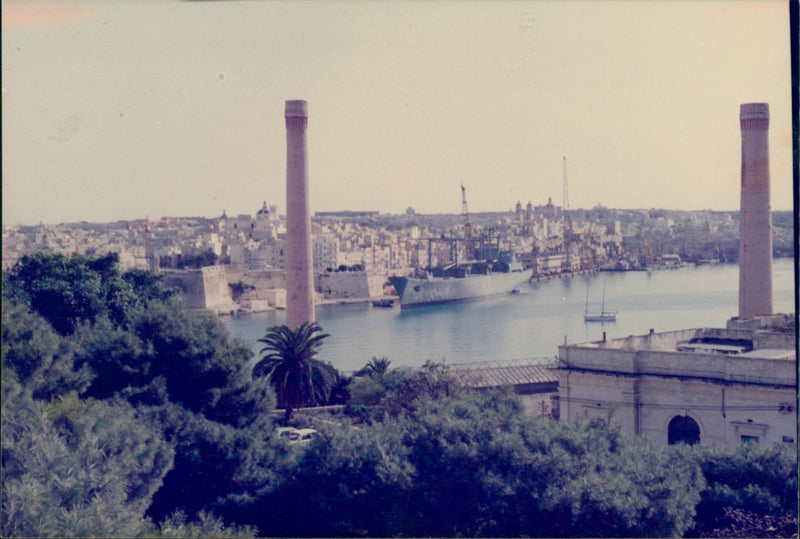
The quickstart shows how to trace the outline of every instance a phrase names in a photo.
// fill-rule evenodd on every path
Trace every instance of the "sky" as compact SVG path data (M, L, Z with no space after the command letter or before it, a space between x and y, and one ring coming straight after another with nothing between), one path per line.
M412 206L418 213L460 213L463 182L471 212L507 211L518 202L562 205L565 156L569 208L596 207L738 210L742 145L738 119L740 103L770 103L771 203L774 210L792 209L791 96L788 3L783 0L735 1L424 1L181 1L177 0L41 2L2 1L2 221L4 225L73 222L103 222L161 217L254 214L264 201L285 213L286 149L284 101L302 99L309 103L308 152L311 211L362 210L399 213Z

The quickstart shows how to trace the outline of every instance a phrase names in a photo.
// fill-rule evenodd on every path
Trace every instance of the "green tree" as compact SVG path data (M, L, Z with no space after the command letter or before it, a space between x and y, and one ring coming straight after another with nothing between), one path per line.
M385 415L393 417L409 414L413 415L422 396L435 399L458 395L464 389L449 372L448 367L442 363L427 361L421 369L406 368L388 369L382 376L357 376L350 388L351 397L346 407L347 413L355 418L366 421L381 421ZM371 370L369 363L363 370Z
M2 436L3 455L2 478L2 536L36 536L131 536L143 533L146 525L145 512L172 463L174 451L164 438L158 427L146 421L129 405L122 401L81 400L74 394L62 396L50 402L36 400L12 377L8 378L3 374Z
M211 420L202 414L190 411L174 403L158 406L140 408L152 423L162 425L166 439L175 444L176 453L174 466L164 479L162 487L156 492L147 514L155 521L162 521L178 509L190 516L202 511L211 511L223 517L235 516L237 507L256 496L272 490L277 484L277 473L286 457L287 448L278 441L269 418L265 418L266 428L260 428L256 425L235 426Z
M264 356L253 368L253 377L268 377L277 392L278 405L285 408L285 419L288 424L294 408L326 403L338 377L337 371L329 364L316 359L315 356L324 339L328 337L316 323L304 322L294 330L284 325L269 328L264 337L257 340L265 345L260 352Z
M37 399L49 400L74 391L82 394L89 386L95 375L87 366L76 368L72 349L52 328L42 317L30 311L27 306L4 301L2 305L2 379L14 378Z
M59 334L65 335L73 333L81 322L94 322L101 316L106 316L118 324L124 324L129 313L137 306L145 306L154 300L164 301L172 295L172 291L164 287L161 279L153 274L145 274L138 270L122 274L118 269L119 256L114 252L97 258L74 253L70 255L36 253L20 259L4 280L3 299L12 299L24 303L47 320Z
M409 535L407 523L412 516L405 513L406 497L415 479L415 471L408 459L410 449L403 440L410 427L405 419L390 420L357 429L345 420L322 423L316 426L323 437L308 446L299 456L297 464L287 471L285 478L276 490L259 500L248 513L264 536L307 537L393 537ZM302 515L315 515L308 519Z
M191 268L195 269L215 265L218 260L218 256L212 249L206 249L206 250L193 253L187 253L180 255L176 263L177 269Z
M24 260L3 277L3 418L4 450L6 445L6 417L14 416L16 400L7 394L4 387L17 385L36 407L55 405L68 397L84 407L85 421L98 421L97 427L75 429L71 421L54 435L37 441L34 428L22 429L17 446L27 443L52 446L58 436L68 436L72 447L82 459L101 459L113 446L93 446L94 434L108 426L108 437L125 447L124 436L128 424L146 425L175 452L172 468L159 477L156 492L148 491L147 516L156 521L170 518L180 508L187 516L213 510L222 514L241 501L275 487L278 469L287 458L285 448L277 441L269 412L275 408L275 395L267 379L252 380L250 365L252 350L242 342L231 339L218 318L184 311L172 300L172 294L153 273L137 271L119 273L116 256L93 257L38 254ZM41 513L40 533L64 535L127 535L159 533L156 527L141 531L96 519L83 508L92 506L97 489L81 489L79 481L72 489L76 511L60 506L67 514L78 515L85 526L78 528L50 511ZM129 510L132 499L110 498L96 506L96 515L108 510L113 518L143 521L143 510ZM94 479L125 486L126 465L135 471L135 462L121 457L119 466L93 467ZM3 486L18 485L6 472L6 455L4 451ZM201 523L184 526L183 531L213 529ZM17 499L4 491L3 501ZM118 415L120 422L106 421ZM136 419L128 417L132 408Z

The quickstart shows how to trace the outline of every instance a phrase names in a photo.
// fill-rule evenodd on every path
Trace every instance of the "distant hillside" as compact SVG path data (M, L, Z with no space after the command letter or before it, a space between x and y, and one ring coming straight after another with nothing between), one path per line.
M793 211L772 211L772 222L774 227L778 228L791 229L793 228L794 220Z

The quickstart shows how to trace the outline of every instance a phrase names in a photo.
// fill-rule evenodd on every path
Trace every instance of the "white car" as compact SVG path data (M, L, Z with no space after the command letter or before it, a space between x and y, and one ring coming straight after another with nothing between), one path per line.
M277 435L279 439L291 442L298 439L299 435L296 428L289 427L281 427L277 429Z
M285 441L290 444L307 443L314 439L314 438L320 434L314 429L310 428L298 429L290 427L282 427L277 430L278 438Z
M298 429L297 432L299 436L298 443L306 443L311 441L315 438L319 436L319 432L312 428L307 428L303 429Z

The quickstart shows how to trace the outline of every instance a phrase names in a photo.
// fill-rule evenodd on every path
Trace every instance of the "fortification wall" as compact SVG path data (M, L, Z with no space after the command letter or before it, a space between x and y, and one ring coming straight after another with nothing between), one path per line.
M251 296L255 299L270 299L271 290L286 288L286 281L285 272L281 271L261 270L249 271L241 277L241 281L247 285L255 287Z
M164 273L166 286L177 287L181 292L182 303L185 307L191 309L204 309L216 312L226 312L238 308L231 298L224 266L210 266L195 270L168 271Z
M205 309L205 296L202 272L199 270L181 270L179 271L167 271L163 273L166 286L170 287L179 288L181 295L181 301L186 308L193 309Z
M224 266L209 266L200 269L203 280L203 285L205 304L205 308L217 312L225 312L235 310L237 306L231 297L231 292L228 283L226 273Z
M344 272L329 272L317 276L317 288L325 297L338 299L353 298L377 298L383 296L383 285L387 278L385 274L377 273L342 271Z
M238 306L240 310L255 312L266 311L274 308L279 309L286 309L285 272L282 270L251 270L245 265L227 265L223 267L225 271L226 285L232 285L240 282L245 285L245 290L241 297L237 298Z

